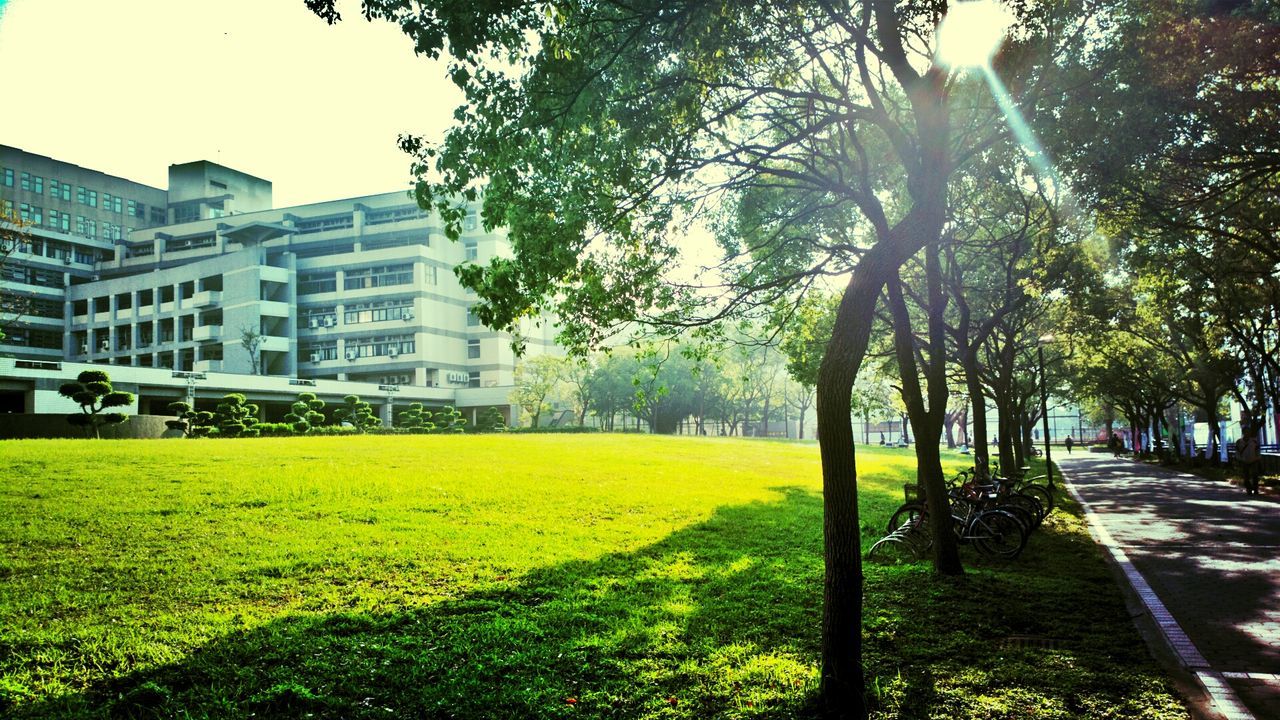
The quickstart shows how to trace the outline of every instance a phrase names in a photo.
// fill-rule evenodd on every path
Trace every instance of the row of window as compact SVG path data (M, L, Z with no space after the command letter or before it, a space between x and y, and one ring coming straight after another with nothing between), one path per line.
M44 208L26 203L19 203L18 208L18 215L23 223L33 226L43 226L51 230L72 234L72 214L51 209L46 212ZM98 225L97 220L75 215L74 234L83 237L94 239L98 237ZM133 232L134 228L103 221L101 239L112 240L123 240L127 232ZM14 203L6 199L3 203L4 214L10 217L13 213Z
M65 287L63 273L24 266L19 266L12 263L6 263L0 270L0 279L12 282L46 287L61 288Z
M126 213L130 216L142 219L147 218L147 207L144 203L103 192L101 209L109 212ZM17 185L24 191L43 195L45 190L45 178L26 172L22 172L17 177ZM72 184L63 182L55 178L49 178L49 197L69 202L72 200ZM76 202L97 209L99 197L97 191L79 185L76 190L75 196ZM6 187L15 187L15 171L10 168L4 168L0 178L0 182ZM164 208L152 208L152 221L164 223Z
M78 263L91 264L96 261L103 261L110 260L113 256L109 251L97 250L68 245L64 243L32 237L27 241L22 243L19 249L32 255L62 260L73 260Z
M344 359L351 360L368 357L393 357L415 353L416 343L413 335L394 336L351 339L346 341ZM311 362L319 362L338 359L337 343L335 339L301 345L302 357Z
M21 328L8 329L3 343L33 348L56 349L60 350L62 346L62 334L58 332Z
M344 276L344 290L376 288L408 284L413 282L413 264L396 265L347 271ZM336 271L322 271L320 272L300 273L298 277L298 294L305 295L332 292L337 290ZM425 279L430 286L436 284L437 272L435 266L428 266Z

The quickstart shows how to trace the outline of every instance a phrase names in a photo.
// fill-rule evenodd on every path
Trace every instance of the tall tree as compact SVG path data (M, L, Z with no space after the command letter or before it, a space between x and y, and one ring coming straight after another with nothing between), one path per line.
M460 201L482 199L484 224L509 228L513 256L459 268L460 279L480 295L476 312L489 327L508 328L531 313L550 309L563 321L561 341L582 347L597 344L619 322L638 319L681 327L767 307L831 274L845 283L817 381L817 407L824 482L824 592L822 700L830 716L864 717L867 712L861 663L862 581L856 467L851 437L850 394L868 345L876 299L902 263L939 238L946 219L947 185L953 169L1002 133L989 103L962 103L965 132L953 134L951 91L982 86L978 78L958 79L931 61L934 30L947 5L933 0L804 0L721 3L702 0L612 0L545 5L520 2L470 3L364 0L365 14L398 22L426 55L451 52L450 74L466 95L458 123L438 146L407 136L401 145L415 156L419 203L438 210L450 236L457 237L467 210ZM723 207L747 222L715 278L722 295L710 299L698 288L660 282L665 270L678 260L672 229ZM1074 33L1055 13L1077 11L1075 2L1023 10L1020 48L1052 46L1064 57L1076 56L1093 38ZM1003 56L1019 65L1019 85L1032 89L1044 81L1044 56L1020 51ZM307 0L328 21L338 19L331 0Z

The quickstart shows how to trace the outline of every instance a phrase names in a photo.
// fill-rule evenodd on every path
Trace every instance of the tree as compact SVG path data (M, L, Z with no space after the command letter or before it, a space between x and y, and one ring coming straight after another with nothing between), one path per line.
M866 717L861 660L861 569L856 466L851 438L850 394L867 349L877 297L905 261L940 239L947 215L947 185L953 170L1001 135L991 102L949 102L963 88L983 88L978 78L955 78L931 61L930 39L945 3L889 0L707 3L696 0L609 0L548 8L521 3L461 3L364 0L365 15L398 22L425 55L437 56L447 44L453 59L449 73L466 95L458 123L438 146L402 137L402 147L413 154L419 204L439 211L449 237L457 237L468 211L462 202L482 198L485 227L508 226L513 255L458 268L458 276L482 298L474 310L489 327L513 329L520 319L543 310L559 311L562 343L577 347L596 347L619 323L636 319L682 328L772 306L826 276L847 278L816 385L824 487L824 593L822 703L829 715ZM733 215L716 299L661 278L677 257L671 226L721 206ZM1032 48L1043 40L1067 57L1083 57L1093 34L1078 33L1054 13L1076 11L1072 2L1024 13L1019 51L1007 55L1032 93L1045 79ZM330 23L339 19L331 0L307 0ZM952 133L954 110L965 114L964 132Z
M380 420L374 415L371 405L363 400L357 395L352 394L344 397L344 404L335 408L334 417L341 423L347 424L354 428L358 433L363 433L380 425Z
M214 413L207 411L198 411L185 401L172 402L167 406L170 412L177 416L177 420L166 421L166 427L182 431L185 437L206 437L214 426Z
M323 400L318 398L313 392L299 393L297 400L291 405L290 412L284 416L285 421L291 423L295 433L304 434L312 428L321 426L325 424L326 418L322 411L326 404Z
M505 420L501 411L497 407L491 406L482 411L477 420L475 427L475 431L488 433L493 432L504 432L507 428Z
M219 436L234 437L255 437L260 433L254 426L258 424L259 407L255 404L247 402L247 397L240 393L230 393L225 395L220 403L216 407L214 415L214 422L217 427Z
M261 355L260 348L262 343L263 335L255 328L248 326L244 326L240 328L241 334L240 342L242 347L248 355L251 363L252 374L256 375L260 374L261 362Z
M543 412L549 409L548 398L552 396L560 382L564 371L566 360L547 354L523 360L516 368L512 398L530 415L532 427L537 428Z
M398 427L406 429L413 433L428 433L435 430L436 426L432 421L433 414L424 408L423 403L415 402L410 404L407 410L398 413L397 418Z
M101 427L105 425L113 425L125 422L129 418L126 414L119 412L102 412L107 409L126 407L135 402L135 397L132 393L114 390L107 372L98 370L87 370L80 373L75 381L62 384L59 388L60 395L73 401L80 405L81 413L67 415L68 422L77 427L83 428L95 438L101 439Z
M19 216L0 208L0 276L3 276L3 269L9 264L12 253L23 248L29 248L31 240L28 223ZM12 290L13 282L0 283L0 341L6 337L5 329L27 312L31 299Z
M453 406L447 405L432 415L435 424L434 432L441 433L462 433L465 429L466 421L462 416L461 412Z

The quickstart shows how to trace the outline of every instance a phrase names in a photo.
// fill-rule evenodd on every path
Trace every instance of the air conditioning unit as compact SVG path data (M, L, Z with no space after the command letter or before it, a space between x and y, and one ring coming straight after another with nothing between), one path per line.
M413 320L415 316L412 310L405 310L402 315L402 319L407 322Z
M82 343L80 347L80 354L88 354L89 350L89 346L88 343Z
M103 340L100 345L101 351L106 352L110 350L110 345L108 340Z
M333 328L336 324L336 318L332 316L325 316L323 323L325 327Z
M62 259L62 261L64 265L68 265L72 264L72 258L68 255L64 255Z
M393 348L388 349L387 354L390 358L396 358L399 354L398 348L391 347Z
M313 329L320 327L320 322L319 318L315 317L311 317L309 320L309 327Z
M310 354L310 361L314 363L321 362L322 358L322 354L318 352L314 352Z
M357 357L357 352L354 350L348 350L345 354L346 359L349 361L354 361Z

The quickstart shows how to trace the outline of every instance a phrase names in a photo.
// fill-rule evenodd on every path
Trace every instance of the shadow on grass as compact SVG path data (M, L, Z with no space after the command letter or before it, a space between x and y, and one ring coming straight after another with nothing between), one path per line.
M636 551L556 565L435 605L384 614L293 615L212 640L175 663L134 673L42 704L13 707L20 717L309 717L540 718L586 714L593 717L637 717L646 715L791 717L799 714L816 687L822 573L820 497L795 488L778 488L782 500L720 509L709 519Z
M214 639L173 663L102 682L81 693L14 708L20 717L563 718L795 718L808 716L816 693L822 594L822 498L797 488L778 488L780 501L721 508L709 519L632 552L555 565L433 605L387 613L294 615ZM1178 717L1149 709L1173 707L1159 672L1153 670L1093 545L1065 526L1037 535L1022 561L998 567L974 563L965 578L935 578L926 564L868 567L864 646L876 718L973 718ZM1051 638L1061 646L1046 651L1001 643L1019 635Z

